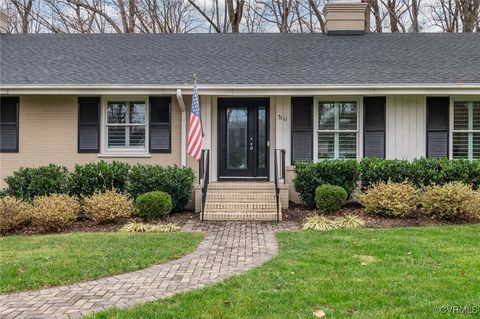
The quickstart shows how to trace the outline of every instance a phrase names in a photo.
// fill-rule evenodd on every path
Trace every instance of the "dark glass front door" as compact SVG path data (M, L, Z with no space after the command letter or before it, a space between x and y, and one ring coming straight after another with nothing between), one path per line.
M269 98L255 99L230 99L226 98L218 100L219 138L219 178L268 178L268 110Z

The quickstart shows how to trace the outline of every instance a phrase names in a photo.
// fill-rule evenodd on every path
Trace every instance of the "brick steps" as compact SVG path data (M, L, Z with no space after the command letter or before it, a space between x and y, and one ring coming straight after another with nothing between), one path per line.
M209 221L224 221L228 220L233 221L277 221L277 215L275 211L275 213L269 212L204 212L204 220ZM280 221L282 218L281 213L280 215Z
M275 191L275 187L273 183L269 182L219 182L209 184L205 206L204 220L237 220L246 221L250 220L255 221L277 221L277 213Z
M237 192L233 191L227 192L219 192L210 190L207 194L207 203L220 202L254 202L275 203L275 193L270 191L266 192L251 192L243 191Z
M215 183L210 183L207 190L227 190L240 191L245 190L249 191L254 190L265 190L270 191L268 190L274 191L275 189L274 183L270 182L219 182Z

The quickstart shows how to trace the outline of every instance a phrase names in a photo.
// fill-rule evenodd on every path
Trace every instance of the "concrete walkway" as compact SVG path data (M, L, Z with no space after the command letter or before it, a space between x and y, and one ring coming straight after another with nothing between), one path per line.
M111 307L125 307L171 296L177 293L202 287L222 280L230 276L244 272L266 261L276 254L277 246L274 231L295 228L295 224L289 223L214 222L204 223L189 221L183 228L187 231L202 231L207 232L207 236L195 252L179 259L142 270L92 281L65 286L5 295L0 295L0 318L75 318Z

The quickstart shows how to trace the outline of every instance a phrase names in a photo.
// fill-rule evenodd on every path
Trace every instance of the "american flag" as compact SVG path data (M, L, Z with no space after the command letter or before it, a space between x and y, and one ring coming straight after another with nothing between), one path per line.
M194 82L192 101L192 108L189 127L189 132L187 153L197 160L200 160L201 156L202 142L202 138L203 132L200 114L199 102L197 85L195 79Z

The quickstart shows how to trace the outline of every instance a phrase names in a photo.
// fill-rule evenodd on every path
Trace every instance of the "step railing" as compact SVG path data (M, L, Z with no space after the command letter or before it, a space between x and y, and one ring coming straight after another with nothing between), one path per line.
M275 188L276 202L277 218L277 222L281 221L280 220L280 184L280 180L283 180L283 184L285 184L285 156L286 152L285 149L275 149L274 156L274 178Z
M201 221L204 221L204 215L206 200L209 181L209 166L210 154L210 150L206 149L202 149L201 154L201 158L199 162L199 182L201 190Z

